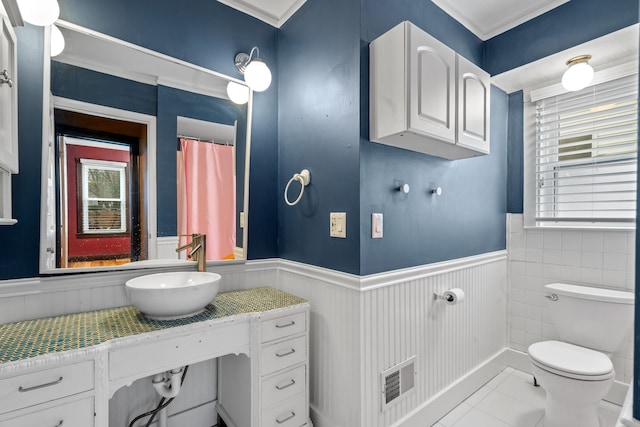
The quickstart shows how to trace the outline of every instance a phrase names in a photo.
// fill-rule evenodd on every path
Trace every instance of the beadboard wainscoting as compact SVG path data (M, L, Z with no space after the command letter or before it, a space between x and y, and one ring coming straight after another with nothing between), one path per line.
M264 260L208 267L223 276L220 292L266 286L271 286L308 299L311 305L310 340L310 390L311 416L315 427L348 427L425 426L433 423L505 367L503 355L507 341L507 252L500 251L466 258L366 276L358 276L285 260ZM0 281L0 323L128 305L123 283L134 276L163 270L157 269ZM215 388L215 360L196 365L190 379L211 377L211 384L192 385L186 389L182 402L171 410L169 414L189 421L188 425L209 425L217 396ZM117 393L112 400L110 411L114 427L148 409L156 400L154 392L143 379ZM415 388L383 410L381 373L415 355ZM461 288L467 297L456 306L434 300L434 295L450 288Z
M509 255L510 295L509 324L509 343L511 348L524 352L533 343L544 340L559 339L543 297L544 284L561 282L613 289L633 292L635 276L635 231L615 230L541 229L523 228L523 214L507 214L507 246ZM626 348L612 355L617 381L630 384L633 374L633 333L627 343Z
M507 282L507 258L505 250L457 260L360 277L284 260L280 262L278 287L307 299L311 302L311 387L312 419L316 427L358 426L383 427L394 425L430 425L474 391L473 387L456 398L433 401L438 394L479 367L494 359L504 351L506 344ZM416 355L415 390L383 410L381 372L400 363ZM455 306L434 299L434 295L451 288L461 288L466 294L465 300ZM479 387L506 366L498 363L487 368L472 379Z

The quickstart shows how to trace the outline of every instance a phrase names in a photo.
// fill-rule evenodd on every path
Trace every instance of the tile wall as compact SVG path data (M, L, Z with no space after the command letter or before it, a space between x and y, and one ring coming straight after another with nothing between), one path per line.
M558 338L543 297L543 286L548 283L561 282L632 291L634 286L635 248L635 231L555 230L524 229L522 214L509 214L507 218L510 288L510 306L509 321L510 347L525 352L530 344L538 341ZM631 381L633 370L633 349L631 337L625 349L612 356L617 380L627 383Z

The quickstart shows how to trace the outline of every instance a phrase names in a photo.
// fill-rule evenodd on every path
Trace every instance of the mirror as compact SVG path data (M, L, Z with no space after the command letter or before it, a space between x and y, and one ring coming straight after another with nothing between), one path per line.
M248 209L248 180L252 99L244 106L234 104L226 96L228 81L243 82L215 72L64 21L57 21L67 43L63 53L51 59L45 53L45 68L49 63L50 78L45 80L45 102L49 103L48 129L43 133L43 162L40 273L56 273L153 267L184 264L185 252L177 253L176 249L190 240L180 234L202 233L207 235L207 260L245 260L247 247L245 220ZM50 33L45 31L45 47Z

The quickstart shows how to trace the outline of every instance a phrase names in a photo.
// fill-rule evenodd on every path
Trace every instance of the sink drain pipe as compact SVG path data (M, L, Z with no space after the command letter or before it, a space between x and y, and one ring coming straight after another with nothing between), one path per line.
M133 427L134 423L140 419L150 415L150 419L146 423L145 427L149 427L157 415L159 415L159 427L167 427L167 414L166 407L173 401L180 391L188 370L189 366L184 367L155 375L152 381L152 384L157 393L162 397L156 408L150 411L140 415L133 419L128 427Z

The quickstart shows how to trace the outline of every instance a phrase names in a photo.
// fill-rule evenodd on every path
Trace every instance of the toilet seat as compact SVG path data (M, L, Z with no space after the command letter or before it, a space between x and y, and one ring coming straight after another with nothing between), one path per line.
M579 380L590 381L600 381L609 379L615 375L612 362L606 355L597 351L567 343L558 341L543 341L531 345L528 350L531 361L540 368L558 375Z

